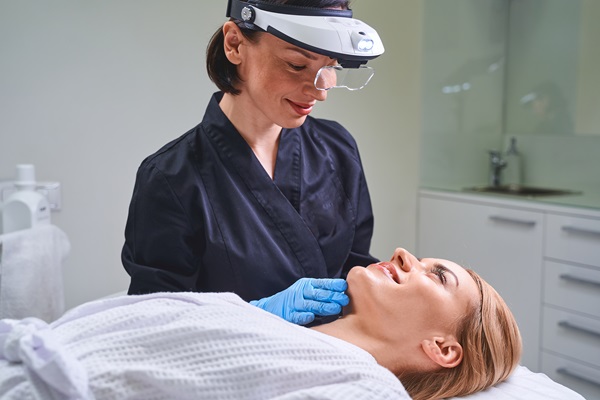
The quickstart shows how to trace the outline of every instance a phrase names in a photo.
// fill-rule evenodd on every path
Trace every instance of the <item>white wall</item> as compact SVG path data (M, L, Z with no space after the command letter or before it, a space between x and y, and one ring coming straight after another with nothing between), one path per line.
M38 0L17 1L0 0L0 179L13 179L15 163L35 163L39 180L56 180L62 183L63 210L52 214L53 222L64 230L71 240L72 250L64 269L67 307L127 288L129 279L120 262L124 226L137 167L143 158L199 122L211 93L216 90L205 74L204 51L211 34L225 19L226 0L111 0L97 1L56 0L49 2ZM421 0L380 0L376 2L355 0L355 16L377 27L385 42L386 54L371 64L378 70L373 81L363 92L332 94L315 115L338 120L354 134L360 146L375 209L376 228L372 253L386 259L396 245L414 248L419 133L420 129L420 50Z
M375 76L368 86L359 92L332 92L326 104L319 108L318 115L337 119L351 131L358 142L372 199L375 217L375 231L372 249L373 255L386 260L396 247L400 246L415 251L416 211L416 194L419 183L419 152L422 110L421 103L421 37L423 0L355 0L351 3L356 17L375 27L382 38L386 52L380 57L368 63L376 69Z

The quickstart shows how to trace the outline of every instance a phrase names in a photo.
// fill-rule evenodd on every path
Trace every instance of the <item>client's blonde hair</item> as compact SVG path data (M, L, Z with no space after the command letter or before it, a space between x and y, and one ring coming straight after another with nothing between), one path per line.
M516 321L509 308L497 292L474 271L466 269L479 287L481 298L481 305L474 308L458 325L457 338L463 349L463 360L457 367L444 369L429 373L417 372L403 373L398 376L413 400L427 400L466 395L483 390L504 380L510 375L519 362L522 350L521 338Z

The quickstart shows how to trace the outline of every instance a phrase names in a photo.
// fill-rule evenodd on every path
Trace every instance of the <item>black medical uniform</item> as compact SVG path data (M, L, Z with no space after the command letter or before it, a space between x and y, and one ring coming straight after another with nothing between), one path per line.
M223 93L217 93L211 98L202 123L144 160L138 170L125 231L125 243L122 253L122 261L131 278L129 295L163 291L234 292L247 301L272 295L288 287L301 277L328 278L345 277L351 267L377 261L368 253L374 225L370 199L356 143L349 133L338 123L309 117L300 128L282 130L273 180L269 177L249 146L218 106Z

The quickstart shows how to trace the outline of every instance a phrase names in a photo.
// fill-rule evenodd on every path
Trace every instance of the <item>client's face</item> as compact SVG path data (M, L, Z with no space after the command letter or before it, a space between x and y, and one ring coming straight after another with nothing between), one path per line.
M396 249L390 261L370 265L366 268L356 267L351 270L347 278L350 304L344 313L357 314L374 336L391 336L400 334L404 337L412 337L416 339L424 335L442 335L455 334L456 325L473 307L478 305L480 301L479 289L474 281L464 268L448 260L430 258L418 259L404 249Z

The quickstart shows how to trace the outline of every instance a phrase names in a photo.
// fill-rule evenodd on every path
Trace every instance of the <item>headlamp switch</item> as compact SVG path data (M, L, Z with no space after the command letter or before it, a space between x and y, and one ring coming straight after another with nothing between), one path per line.
M241 17L243 21L249 23L253 23L253 22L255 18L255 12L253 8L248 6L246 6L242 8L241 13Z

